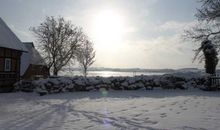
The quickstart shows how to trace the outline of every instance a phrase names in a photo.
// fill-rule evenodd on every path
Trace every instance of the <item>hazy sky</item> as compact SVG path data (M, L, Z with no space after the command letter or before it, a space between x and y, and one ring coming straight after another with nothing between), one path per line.
M34 41L37 45L37 41L29 30L29 28L39 25L45 18L45 16L62 16L69 20L74 24L82 27L86 33L94 43L96 51L96 63L92 66L103 67L132 68L134 67L145 68L176 68L195 67L204 66L197 63L199 62L192 63L192 59L195 54L191 51L196 48L196 44L182 41L181 37L184 28L194 24L196 20L194 16L196 9L200 6L197 0L0 0L0 15L3 19L22 41Z

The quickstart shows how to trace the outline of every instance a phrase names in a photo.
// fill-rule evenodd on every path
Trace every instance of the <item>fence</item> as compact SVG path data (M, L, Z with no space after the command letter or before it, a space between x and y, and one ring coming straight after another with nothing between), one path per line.
M210 78L210 87L213 88L220 89L220 75L216 74L214 76L213 74Z

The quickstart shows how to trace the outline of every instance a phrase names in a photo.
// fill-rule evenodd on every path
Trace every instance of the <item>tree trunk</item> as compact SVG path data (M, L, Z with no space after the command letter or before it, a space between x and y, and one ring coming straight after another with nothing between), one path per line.
M217 73L216 72L216 65L217 67L216 61L213 60L215 59L210 59L205 61L205 65L206 73L213 74Z
M53 74L53 75L57 76L58 74L58 70L55 68L54 67Z
M59 74L57 73L59 72L55 71L54 70L53 75L57 76Z
M84 72L83 72L85 79L87 76L87 67L84 67L84 71L83 69Z

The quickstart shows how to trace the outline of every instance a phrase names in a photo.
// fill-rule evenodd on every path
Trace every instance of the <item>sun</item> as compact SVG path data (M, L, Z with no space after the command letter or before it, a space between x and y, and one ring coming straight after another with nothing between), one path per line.
M123 33L124 29L122 16L116 12L110 10L106 10L98 13L97 14L94 18L93 25L93 38L94 38L96 42L100 44L100 46L109 47L111 47L110 48L114 46L122 39L123 35Z

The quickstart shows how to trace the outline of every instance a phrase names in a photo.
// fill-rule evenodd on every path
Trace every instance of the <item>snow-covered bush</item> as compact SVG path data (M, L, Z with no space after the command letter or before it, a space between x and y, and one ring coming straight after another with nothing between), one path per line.
M189 73L191 74L183 74L177 73L179 74L169 74L154 76L150 76L144 75L132 77L88 77L86 78L81 76L67 77L52 77L47 79L43 79L32 81L19 81L19 82L15 84L16 88L16 90L32 92L34 91L42 95L47 94L64 92L83 91L98 91L101 89L110 90L131 90L144 89L148 90L152 89L156 87L160 87L164 89L187 89L191 87L192 88L203 88L204 90L204 86L207 86L208 76L208 75L195 74Z
M20 81L14 84L16 92L17 91L30 92L34 92L32 91L36 88L35 87L32 83L33 82L29 81L20 80Z
M184 86L185 82L186 84L186 79L184 77L176 76L169 74L170 75L165 75L161 76L159 83L160 81L160 86L164 89L178 89L176 88L182 89L186 89Z

